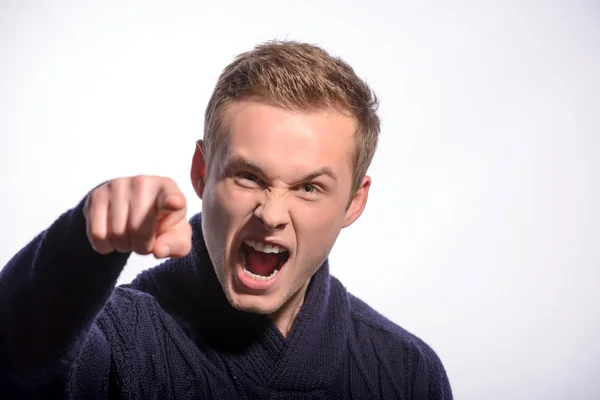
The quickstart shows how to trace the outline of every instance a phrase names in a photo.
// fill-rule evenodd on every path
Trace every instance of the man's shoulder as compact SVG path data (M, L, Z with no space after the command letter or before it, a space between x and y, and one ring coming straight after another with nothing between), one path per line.
M430 346L414 334L395 323L370 306L360 298L346 291L350 310L350 315L354 334L358 336L359 339L372 341L376 344L384 344L387 346L400 346L417 350L429 350Z
M350 335L350 346L357 362L365 364L367 370L379 369L381 373L379 377L384 378L401 393L400 387L410 387L413 394L426 393L433 398L448 399L452 398L451 392L445 369L439 357L432 347L419 337L393 322L374 309L358 297L346 292L350 309L351 328ZM397 380L402 380L402 384Z
M350 314L355 332L361 335L366 335L372 338L385 338L387 343L391 343L394 345L401 345L413 348L429 347L425 342L415 335L389 319L377 311L355 295L348 293L351 310Z

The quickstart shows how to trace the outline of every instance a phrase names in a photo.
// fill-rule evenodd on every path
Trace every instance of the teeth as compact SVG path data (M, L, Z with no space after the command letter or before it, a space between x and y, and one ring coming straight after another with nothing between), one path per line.
M276 268L273 273L269 276L267 276L267 277L254 274L249 271L245 268L242 268L244 274L254 279L263 281L267 281L272 279L277 275L278 271Z
M276 245L270 244L264 244L260 242L253 240L249 239L244 242L246 244L256 250L259 251L266 253L281 253L286 251L287 250L283 248Z
M246 269L246 261L244 253L240 249L240 260L242 267L243 273L252 278L257 280L266 281L273 279L278 273L278 269L275 269L271 275L267 276L267 277L255 274Z

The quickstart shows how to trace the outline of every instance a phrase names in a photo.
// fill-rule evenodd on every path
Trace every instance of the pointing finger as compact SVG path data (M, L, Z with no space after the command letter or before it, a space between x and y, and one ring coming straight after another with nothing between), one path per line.
M186 199L177 186L172 180L167 180L158 193L156 202L157 218L159 222L157 232L158 235L169 230L186 218Z
M175 182L170 179L165 179L162 184L157 195L156 200L156 208L158 212L167 212L176 211L185 208L186 206L185 198L178 187Z

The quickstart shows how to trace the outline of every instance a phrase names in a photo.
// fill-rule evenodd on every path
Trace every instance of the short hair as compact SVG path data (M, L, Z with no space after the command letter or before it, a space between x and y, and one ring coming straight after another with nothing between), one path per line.
M222 72L207 106L205 115L203 152L208 166L224 135L221 133L223 114L228 104L233 102L252 99L283 108L302 111L336 108L350 113L357 123L357 130L355 134L356 144L353 157L353 174L352 191L355 192L359 187L373 158L377 145L380 128L380 121L377 113L378 103L376 95L364 81L356 75L352 67L340 58L334 57L316 45L291 41L271 41L257 46L253 50L240 54Z

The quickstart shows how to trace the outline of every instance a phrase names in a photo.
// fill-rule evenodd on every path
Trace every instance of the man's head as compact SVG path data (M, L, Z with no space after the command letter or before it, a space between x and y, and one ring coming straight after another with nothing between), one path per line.
M204 138L195 152L191 175L193 185L203 201L203 230L206 244L218 278L231 304L238 309L272 315L300 301L312 276L324 262L341 230L359 218L366 203L370 182L366 172L376 148L379 129L375 97L367 85L355 75L350 66L315 46L292 42L272 42L240 55L222 72L206 110Z

